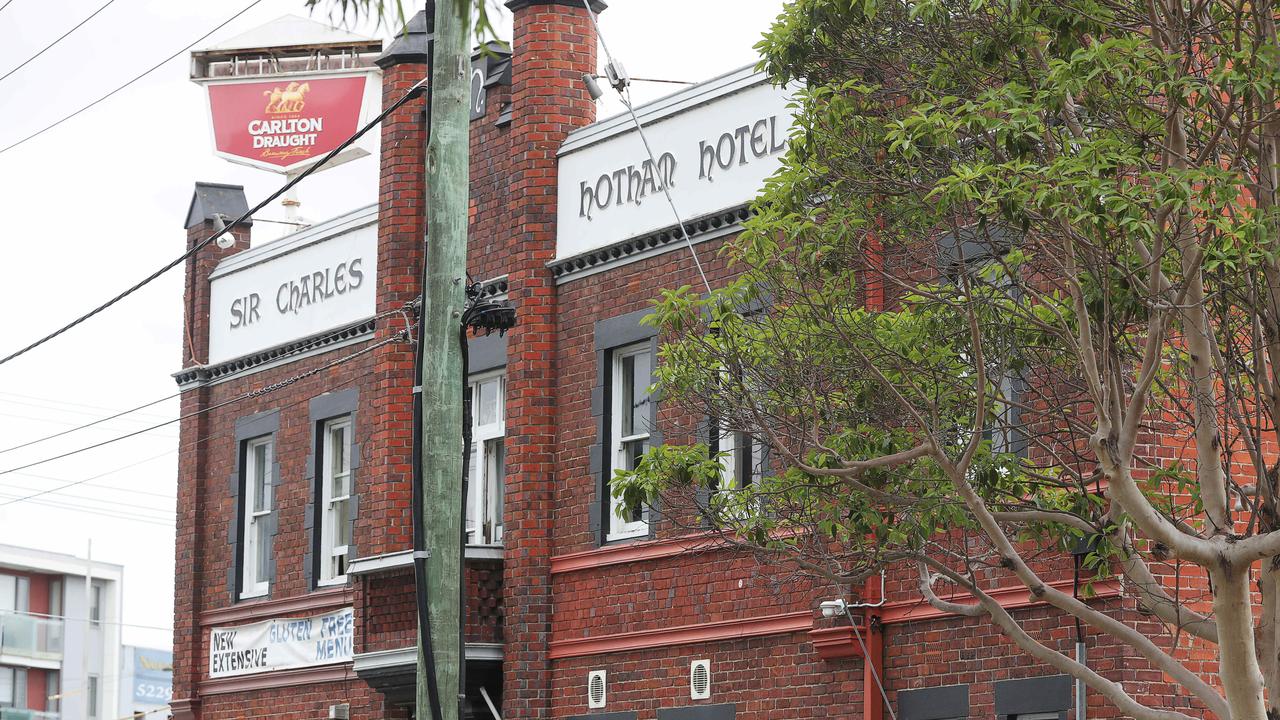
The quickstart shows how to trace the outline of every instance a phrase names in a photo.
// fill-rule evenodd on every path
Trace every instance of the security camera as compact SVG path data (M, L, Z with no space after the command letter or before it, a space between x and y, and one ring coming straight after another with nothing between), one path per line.
M844 613L847 607L846 601L841 598L825 601L820 603L819 607L824 618L830 618L835 617Z

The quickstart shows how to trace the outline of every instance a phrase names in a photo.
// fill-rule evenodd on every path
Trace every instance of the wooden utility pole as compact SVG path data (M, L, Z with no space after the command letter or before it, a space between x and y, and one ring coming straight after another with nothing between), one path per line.
M465 300L469 186L469 117L471 0L438 0L435 4L434 51L430 61L431 113L426 165L428 242L424 271L426 301L422 338L424 357L421 375L423 422L421 444L424 533L429 557L426 561L431 642L442 720L461 719L464 649L460 632L463 505L463 406L462 359L458 336ZM417 719L432 718L425 666L420 652L416 687Z

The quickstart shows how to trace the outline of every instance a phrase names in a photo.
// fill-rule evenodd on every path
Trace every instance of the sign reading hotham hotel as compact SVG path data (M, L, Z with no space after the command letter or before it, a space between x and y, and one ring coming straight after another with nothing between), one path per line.
M356 323L375 314L377 255L376 208L369 207L225 259L211 275L210 306L210 363L217 363Z
M792 123L788 91L768 84L764 75L745 68L636 109L656 159L652 162L629 116L617 116L572 132L559 151L557 259L566 258L677 224L663 192L668 188L682 217L686 220L749 203L779 166Z
M219 678L285 669L349 662L353 657L353 608L345 608L334 613L306 618L274 619L243 626L212 628L209 640L209 678Z

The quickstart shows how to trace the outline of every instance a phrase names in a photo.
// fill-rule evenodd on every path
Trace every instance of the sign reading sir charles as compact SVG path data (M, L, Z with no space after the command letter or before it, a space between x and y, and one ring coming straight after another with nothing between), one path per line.
M285 173L297 172L337 147L358 129L363 119L369 94L377 83L371 83L367 71L342 75L283 75L266 80L240 81L207 81L207 88L215 151L225 159L259 168Z

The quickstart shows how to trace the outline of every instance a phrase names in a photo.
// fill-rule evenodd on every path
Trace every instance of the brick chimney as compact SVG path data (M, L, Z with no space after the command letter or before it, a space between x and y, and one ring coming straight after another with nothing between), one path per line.
M204 553L198 528L203 521L198 483L208 443L196 443L179 449L176 534L173 701L171 705L174 718L184 720L198 719L200 701L195 693L205 666L197 623L204 602L195 578L201 577ZM221 260L249 248L252 219L230 229L235 243L225 249L212 242L187 259L185 266L184 314L182 368L207 364L209 359L210 275ZM216 232L219 217L227 224L248 210L243 186L197 182L185 221L187 251ZM211 431L207 415L189 416L208 407L208 388L202 385L184 391L181 397L181 438L207 438Z
M579 0L507 0L514 19L512 74L512 123L510 146L514 160L509 186L513 221L507 256L513 260L509 273L509 296L517 308L518 322L510 335L507 358L507 468L504 507L505 636L503 717L512 720L549 717L551 696L548 637L551 620L550 569L554 465L557 446L555 408L555 351L557 319L556 284L545 264L555 256L556 235L557 150L569 132L595 120L595 106L580 80L583 73L596 73L597 37L587 10ZM592 0L592 11L603 11L606 3Z
M376 394L360 403L368 409L371 441L365 465L374 473L367 480L368 491L361 494L356 531L361 556L370 556L412 548L412 470L409 450L412 446L412 389L414 382L414 349L406 343L393 343L375 351ZM420 296L425 240L425 196L426 95L406 103L381 123L378 229L378 285L376 308L379 314L396 310ZM435 11L430 8L413 16L376 63L382 70L383 107L391 105L428 74L428 46ZM405 318L397 314L377 320L376 337L381 339L404 329ZM357 627L357 639L365 636Z

